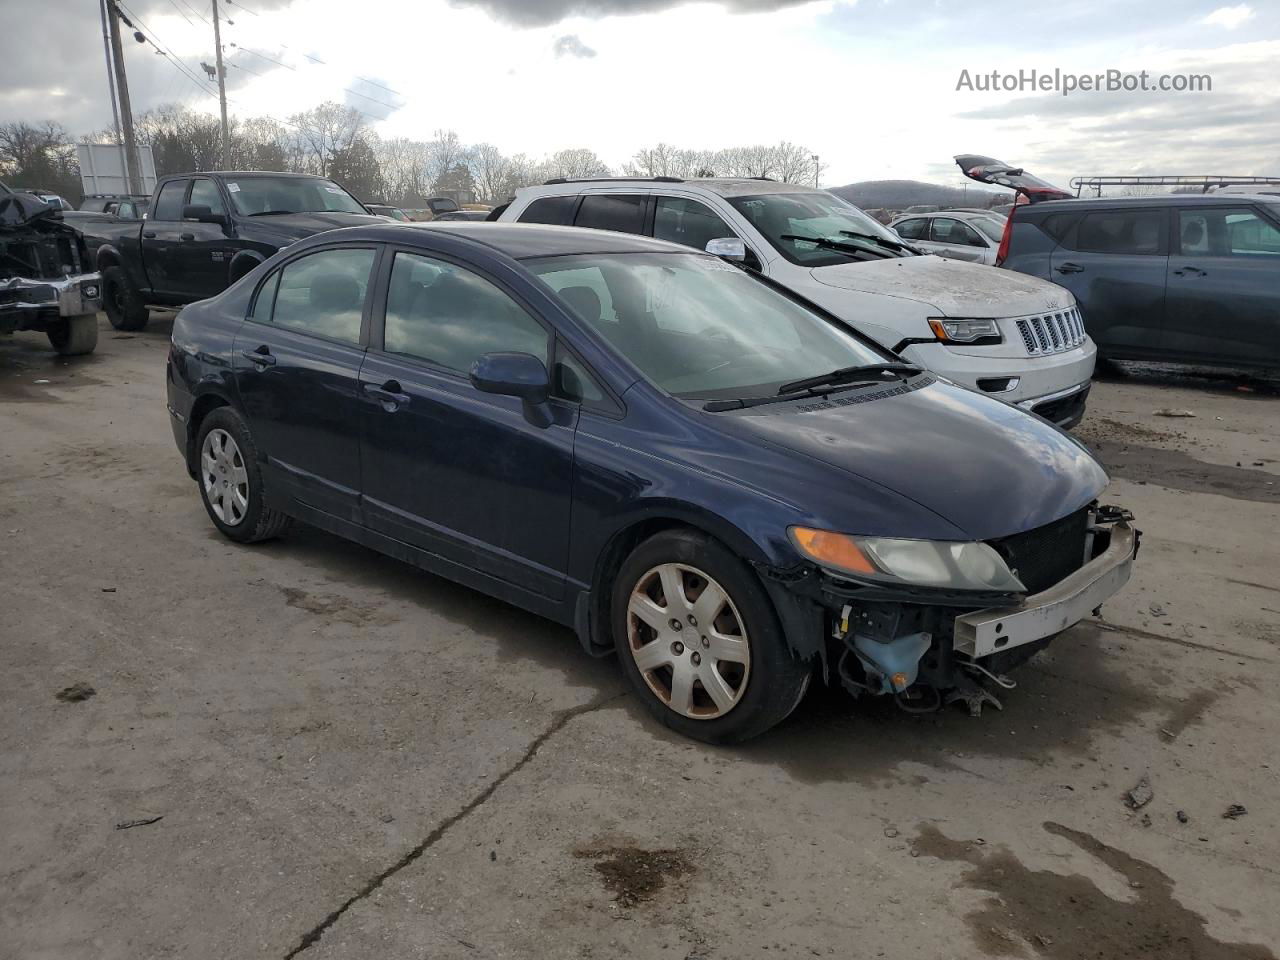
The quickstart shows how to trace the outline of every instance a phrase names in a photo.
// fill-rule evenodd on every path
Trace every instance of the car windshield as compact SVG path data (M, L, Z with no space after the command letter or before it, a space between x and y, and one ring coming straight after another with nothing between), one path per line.
M366 213L365 208L343 188L330 180L308 177L276 177L255 176L227 180L227 188L238 213L245 216L312 212Z
M784 257L793 263L813 267L914 255L912 251L903 249L900 238L853 205L831 193L816 191L733 197L728 200Z
M657 386L673 396L689 399L746 399L775 396L782 384L828 373L837 368L883 363L891 357L846 329L790 299L744 271L714 257L692 254L595 254L534 259L525 264L561 297L569 307Z
M992 218L979 216L964 221L977 229L987 237L997 243L1001 241L1003 232L1003 223Z

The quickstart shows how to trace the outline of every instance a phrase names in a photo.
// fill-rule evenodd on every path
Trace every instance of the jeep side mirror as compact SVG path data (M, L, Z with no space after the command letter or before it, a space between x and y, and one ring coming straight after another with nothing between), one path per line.
M745 261L747 254L745 243L742 239L735 237L713 239L706 244L705 252L724 259L739 262Z

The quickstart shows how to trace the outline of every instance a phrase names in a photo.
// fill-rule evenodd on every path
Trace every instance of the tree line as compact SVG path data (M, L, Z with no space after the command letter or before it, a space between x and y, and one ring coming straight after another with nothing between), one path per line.
M138 144L151 147L158 176L215 169L280 171L319 174L340 182L360 199L416 208L425 197L456 191L472 194L478 202L503 203L518 188L558 177L610 176L618 172L588 148L562 149L540 159L523 153L507 154L491 143L465 144L453 130L436 130L428 140L381 136L362 113L339 103L327 102L279 121L265 117L229 118L229 155L223 159L220 122L216 116L175 105L158 107L134 119ZM815 182L819 172L809 149L784 142L774 145L741 146L712 151L680 149L664 143L638 150L619 172L628 176L719 176L764 177L790 182ZM19 121L0 125L0 178L13 187L40 188L78 202L81 192L73 138L56 122L33 124ZM105 129L81 138L86 143L115 143L114 130Z

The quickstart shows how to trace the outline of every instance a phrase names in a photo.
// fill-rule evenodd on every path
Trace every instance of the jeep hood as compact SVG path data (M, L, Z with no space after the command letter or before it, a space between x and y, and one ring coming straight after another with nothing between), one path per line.
M993 318L1022 316L1065 309L1072 304L1072 297L1063 287L1021 273L934 256L910 256L863 262L853 262L813 268L810 275L822 286L919 302L932 310L935 315L959 318ZM838 295L825 296L819 286L804 292L828 309L842 316Z
M887 392L878 387L840 391L827 397L767 405L732 414L731 429L821 463L910 499L975 540L989 540L1040 527L1071 513L1096 498L1108 483L1105 471L1079 442L1044 420L995 399L940 381L922 387L917 379L914 390ZM839 530L840 517L827 518ZM943 527L941 539L955 536Z

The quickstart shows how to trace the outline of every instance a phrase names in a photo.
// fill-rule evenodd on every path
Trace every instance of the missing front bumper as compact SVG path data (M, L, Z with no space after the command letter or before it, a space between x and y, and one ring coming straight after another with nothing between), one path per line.
M1054 635L1082 620L1120 590L1131 576L1138 540L1138 534L1128 522L1117 522L1111 530L1110 542L1104 552L1053 586L1013 606L987 609L957 616L954 622L954 650L977 659Z

